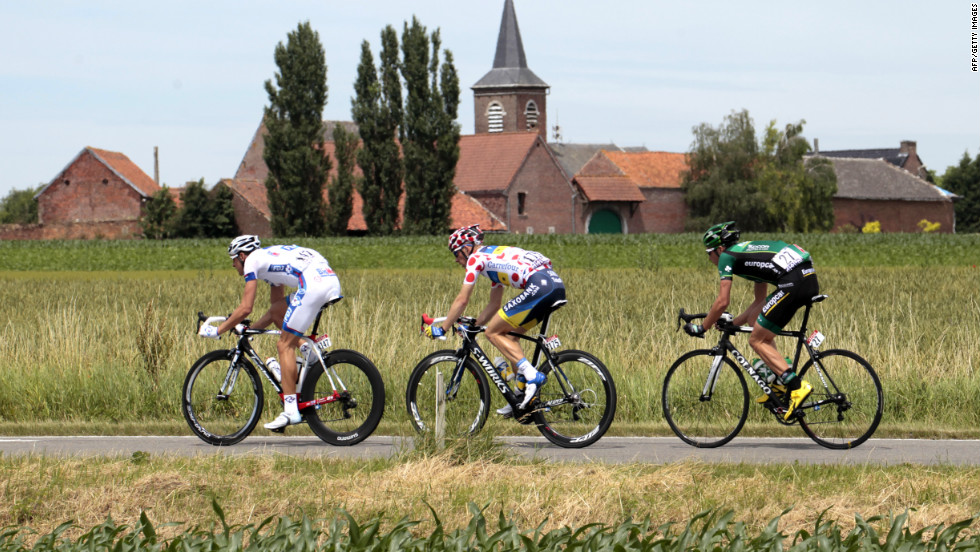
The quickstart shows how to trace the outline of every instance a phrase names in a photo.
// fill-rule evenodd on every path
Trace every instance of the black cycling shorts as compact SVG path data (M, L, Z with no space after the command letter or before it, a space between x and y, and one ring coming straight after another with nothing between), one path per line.
M775 333L781 332L799 309L809 303L813 297L819 294L819 285L812 263L808 262L803 264L780 279L774 292L769 295L756 322L765 328Z

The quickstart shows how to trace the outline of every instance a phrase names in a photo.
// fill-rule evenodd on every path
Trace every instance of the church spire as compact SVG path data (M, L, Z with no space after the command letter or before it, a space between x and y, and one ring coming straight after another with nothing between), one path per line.
M493 65L492 69L470 88L474 91L475 133L527 131L538 132L546 140L546 103L549 86L528 68L513 0L505 0Z
M505 0L504 9L499 32L493 68L527 68L527 62L512 0Z
M530 70L528 66L518 25L513 0L505 0L493 66L493 69L471 87L475 90L479 89L512 86L542 88L547 89L548 85Z

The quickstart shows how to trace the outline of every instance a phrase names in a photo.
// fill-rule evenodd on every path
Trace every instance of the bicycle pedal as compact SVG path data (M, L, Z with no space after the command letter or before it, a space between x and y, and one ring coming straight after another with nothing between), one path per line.
M274 429L270 429L269 431L276 433L282 434L284 433L287 426L285 426L280 428Z

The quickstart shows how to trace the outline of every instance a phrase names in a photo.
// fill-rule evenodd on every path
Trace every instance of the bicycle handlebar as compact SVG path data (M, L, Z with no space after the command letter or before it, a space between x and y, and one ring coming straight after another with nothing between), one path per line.
M453 333L462 333L458 326L464 326L468 327L471 333L478 333L483 331L486 328L482 326L476 326L476 319L472 317L460 316L452 326ZM444 317L434 318L423 312L422 317L423 331L425 325L431 325L443 322L447 319ZM440 340L446 340L446 335L436 338Z
M692 322L694 320L702 319L706 317L707 313L691 314L686 313L682 307L679 311L676 329L679 331L682 325L682 321L688 323Z
M245 319L239 325L245 329L240 333L234 327L230 332L238 335L275 334L281 334L281 331L276 329L250 329L251 320ZM197 332L202 326L211 324L217 322L219 323L227 320L228 316L205 316L201 310L197 314Z

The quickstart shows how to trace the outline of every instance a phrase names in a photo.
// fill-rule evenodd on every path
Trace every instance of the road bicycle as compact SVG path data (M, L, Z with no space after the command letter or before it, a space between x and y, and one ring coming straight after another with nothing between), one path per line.
M330 346L329 337L316 335L321 316L326 307L341 300L337 298L320 308L309 335L302 338L309 347L304 359L297 355L298 378L297 387L299 411L303 420L320 439L331 445L348 446L361 442L375 430L383 413L385 398L384 384L379 370L367 357L353 350L325 350ZM282 402L282 387L277 376L261 358L252 346L251 341L255 336L279 336L280 330L251 329L247 319L234 333L236 340L235 347L208 352L195 362L187 373L182 392L182 412L192 431L205 442L217 446L234 445L251 433L261 417L264 404L264 392L260 374L273 386ZM199 311L198 326L223 321L227 317L206 317Z
M663 414L674 433L689 445L706 448L719 447L731 441L743 427L748 416L750 395L743 370L766 396L758 400L783 425L799 425L805 434L818 444L831 449L849 449L862 444L874 433L883 415L883 394L879 378L870 364L858 354L843 349L819 350L824 337L818 330L807 336L807 326L812 306L826 299L828 295L816 295L806 305L800 330L776 333L797 340L793 364L799 377L804 378L813 386L813 393L784 421L786 399L782 385L767 382L753 367L731 341L733 334L752 332L752 327L733 325L731 314L725 313L716 325L722 336L714 348L691 351L681 356L666 373L662 393ZM704 318L707 314L687 314L680 308L678 324ZM800 365L801 354L806 351L805 364ZM742 367L741 371L729 355Z
M438 408L443 408L441 419L445 436L460 437L479 433L487 420L491 403L490 382L512 408L513 418L520 423L535 426L548 441L563 448L583 448L594 443L604 435L614 418L617 399L614 382L606 366L592 354L578 350L558 350L561 344L557 336L546 337L549 315L542 321L541 334L529 335L513 332L509 334L536 344L531 362L549 378L539 389L539 393L525 409L520 408L523 397L511 388L476 341L477 336L485 331L485 326L476 326L474 318L460 317L454 325L452 330L462 338L462 345L456 350L440 350L425 357L413 370L408 380L406 398L409 417L418 433L427 433L436 430ZM433 319L423 314L423 324L430 325L444 319ZM437 381L445 382L437 388Z

